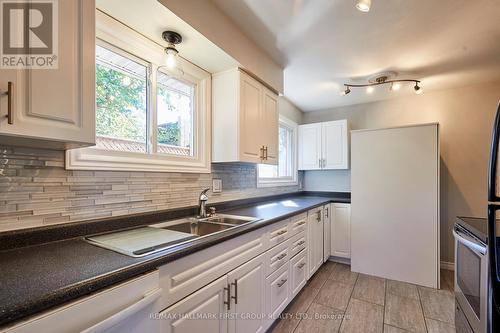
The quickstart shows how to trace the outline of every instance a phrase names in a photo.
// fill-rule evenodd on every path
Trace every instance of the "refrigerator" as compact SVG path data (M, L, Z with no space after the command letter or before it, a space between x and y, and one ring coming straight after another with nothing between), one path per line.
M488 247L490 266L489 264L490 272L491 300L491 316L492 320L491 325L491 332L500 332L500 270L499 264L500 244L498 231L500 216L500 181L499 164L500 120L500 103L499 103L496 116L494 123L492 134L489 169L488 176Z
M434 288L439 288L439 163L439 127L437 123L388 128L351 131L351 267L352 271Z

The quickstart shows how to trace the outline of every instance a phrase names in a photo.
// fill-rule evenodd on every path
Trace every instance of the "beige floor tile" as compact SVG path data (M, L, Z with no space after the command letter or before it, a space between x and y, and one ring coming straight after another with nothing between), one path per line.
M364 274L360 274L356 282L352 295L352 297L361 300L373 303L380 305L384 305L386 283L385 279Z
M392 326L385 324L384 325L384 333L407 333L410 331L405 330Z
M344 315L344 311L336 310L330 307L315 303L312 303L307 312L307 316L302 319L295 330L295 333L306 333L313 332L322 333L320 332L329 333L338 332Z
M330 275L329 279L337 281L346 284L354 285L357 279L358 275L358 273L351 272L350 266L348 265L337 263L333 268Z
M425 324L423 315L419 300L395 295L387 293L386 297L385 312L385 316L384 320L386 324L414 332L426 332Z
M292 333L298 325L300 321L300 319L295 316L285 316L277 322L268 332L273 333Z
M454 326L450 324L436 320L435 320L427 318L424 320L426 320L427 328L429 333L455 333L456 331Z
M320 289L326 281L331 273L330 270L325 266L320 267L317 272L312 276L308 282L308 286L309 286L316 289Z
M340 310L345 311L349 302L350 297L352 292L353 286L351 285L331 280L327 280L327 281L320 290L315 298L314 302Z
M418 287L424 315L425 317L442 321L447 323L454 324L454 312L455 300L453 295L450 291L432 289L423 287Z
M329 271L330 273L332 272L334 267L335 267L336 263L332 261L327 261L323 264L322 268L323 267Z
M351 299L342 324L340 332L347 333L356 333L360 332L369 333L383 333L384 307L376 304L370 303L355 299Z
M294 299L288 307L286 311L289 313L306 313L310 305L318 294L319 290L306 285L298 295Z
M394 295L416 299L418 300L419 298L418 289L417 291L417 286L414 285L409 283L392 280L387 280L387 293L390 293Z

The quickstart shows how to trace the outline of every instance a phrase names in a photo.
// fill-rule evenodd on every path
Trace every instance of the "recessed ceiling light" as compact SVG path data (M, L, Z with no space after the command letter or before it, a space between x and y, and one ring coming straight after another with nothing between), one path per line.
M370 94L374 92L374 87L372 86L368 86L366 90L367 93Z
M360 11L364 12L368 12L370 10L371 4L371 0L358 0L357 5L356 3L356 8Z

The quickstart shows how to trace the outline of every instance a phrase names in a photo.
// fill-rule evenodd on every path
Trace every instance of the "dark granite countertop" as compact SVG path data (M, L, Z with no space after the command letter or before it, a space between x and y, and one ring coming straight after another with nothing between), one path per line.
M82 237L78 237L12 249L0 251L0 326L42 311L150 271L171 261L229 239L329 202L350 202L349 196L324 193L302 193L298 195L283 196L278 199L252 203L241 207L225 206L224 213L251 216L262 219L256 222L231 229L219 234L190 242L159 253L139 258L134 258L92 245L84 241Z

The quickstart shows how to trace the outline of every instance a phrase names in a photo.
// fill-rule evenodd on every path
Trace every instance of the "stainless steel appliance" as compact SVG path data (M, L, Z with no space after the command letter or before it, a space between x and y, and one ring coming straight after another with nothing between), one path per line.
M490 294L488 249L487 244L488 240L487 235L487 219L458 217L453 230L453 234L455 239L455 296L456 300L455 315L455 323L457 332L488 332L490 317Z
M500 167L498 159L499 158L500 128L500 105L499 103L493 128L488 178L488 236L490 240L488 243L488 249L490 265L490 277L492 293L491 300L491 323L490 327L492 332L500 332L500 265L499 261L500 247L499 235L497 229L499 221L500 203L500 181L498 172Z

